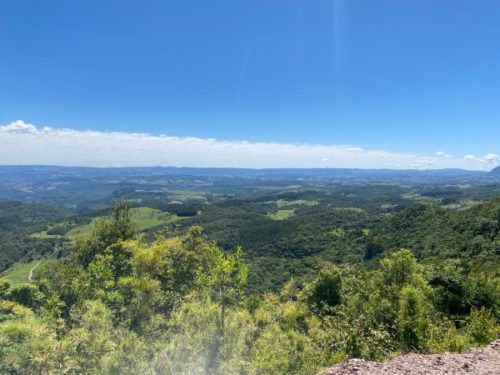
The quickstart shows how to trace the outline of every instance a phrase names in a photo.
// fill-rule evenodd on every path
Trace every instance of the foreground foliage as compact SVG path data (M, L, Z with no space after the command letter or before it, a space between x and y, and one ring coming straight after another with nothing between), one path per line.
M79 244L73 260L48 262L39 268L35 283L14 288L0 280L0 373L21 374L311 374L352 357L380 360L409 351L432 353L444 351L463 351L471 345L484 345L498 336L499 299L500 285L496 274L465 270L453 261L445 261L431 266L420 264L410 250L395 251L380 260L376 267L324 265L313 281L302 285L291 279L279 292L260 295L246 293L247 270L241 247L226 253L204 238L200 227L192 227L186 235L168 238L160 237L150 244L140 239L131 220L130 207L126 202L118 202L114 207L109 218L99 222L90 238Z

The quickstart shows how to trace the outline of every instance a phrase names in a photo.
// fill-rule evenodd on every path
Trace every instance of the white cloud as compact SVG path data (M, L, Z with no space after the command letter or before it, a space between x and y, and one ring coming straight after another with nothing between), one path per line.
M481 159L472 154L469 154L464 157L464 160L473 161L478 161Z
M38 133L38 129L34 125L25 123L21 120L17 120L8 125L2 126L0 124L0 131L3 132L9 133L26 134L26 133L30 134L34 134Z
M492 153L487 153L483 158L484 161L488 163L499 163L500 161L500 157L498 154Z
M482 157L482 158L477 156L473 154L469 154L464 157L464 160L481 164L486 165L486 168L490 168L499 164L500 164L500 155L493 153L487 153L487 154Z
M446 153L443 151L438 151L434 154L436 154L436 156L447 158L451 158L451 155Z
M363 152L364 150L363 148L357 147L350 147L346 148L347 151L354 152Z
M77 166L159 166L228 167L267 168L280 167L312 168L317 167L366 168L452 168L489 169L500 162L499 155L490 153L481 158L469 155L462 159L454 159L446 154L424 155L391 152L380 150L368 150L350 145L324 145L290 144L271 142L224 141L207 138L181 137L140 133L85 131L47 127L40 128L19 120L8 125L0 126L0 164L43 164Z

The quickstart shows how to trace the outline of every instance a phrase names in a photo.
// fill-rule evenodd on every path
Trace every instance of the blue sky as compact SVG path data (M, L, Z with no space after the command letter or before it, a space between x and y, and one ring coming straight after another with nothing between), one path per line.
M455 164L448 165L475 168L488 168L498 163L500 127L500 2L493 0L414 0L356 0L304 1L298 0L200 1L178 0L64 1L18 1L0 2L0 122L4 129L17 120L36 125L77 131L165 134L174 137L214 138L224 141L246 141L251 143L306 144L359 148L407 155L434 156L440 151L450 160L461 160L468 155L493 161L475 165ZM15 162L18 155L0 155L0 163ZM18 129L9 136L4 142L21 142ZM326 166L344 166L333 161ZM104 159L101 164L114 164Z

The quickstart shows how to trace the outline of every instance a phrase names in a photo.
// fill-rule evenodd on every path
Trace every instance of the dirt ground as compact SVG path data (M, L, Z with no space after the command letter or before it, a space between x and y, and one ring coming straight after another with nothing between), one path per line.
M375 362L353 359L345 363L337 365L324 372L324 375L345 375L349 374L364 375L374 375L385 374L398 375L443 374L452 375L456 374L481 375L500 375L500 339L485 348L481 349L474 349L467 353L460 354L452 353L446 353L434 355L408 354L384 363Z

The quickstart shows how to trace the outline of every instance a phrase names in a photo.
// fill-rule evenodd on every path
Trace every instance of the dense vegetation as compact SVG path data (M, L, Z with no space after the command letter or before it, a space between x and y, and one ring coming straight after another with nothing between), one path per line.
M0 201L0 272L23 257L28 255L28 259L33 254L39 255L53 252L56 247L64 247L63 241L58 241L55 239L42 239L31 237L30 233L39 230L49 223L54 221L60 218L64 215L63 211L52 206L44 204L28 204L19 202L7 201Z
M249 285L252 290L263 292L271 290L278 291L290 277L299 277L300 281L308 281L311 274L318 271L321 264L326 260L336 264L350 263L355 264L377 263L378 258L400 248L410 248L418 259L426 263L438 263L443 260L455 259L464 270L474 266L491 268L497 265L496 249L500 247L496 230L500 201L496 199L484 204L465 206L459 209L453 209L432 200L407 200L400 198L401 188L391 186L363 187L357 191L350 185L349 190L357 193L348 195L340 188L331 189L327 192L310 190L292 193L275 193L243 199L235 199L204 207L200 215L181 223L186 229L191 225L199 225L203 227L207 236L227 251L241 244L247 253L250 270ZM284 209L294 213L281 221L268 215Z
M500 195L500 186L494 173L453 170L428 171L364 170L334 169L312 170L299 169L271 170L170 168L71 168L40 166L0 166L0 273L20 261L25 263L43 256L63 257L68 254L77 234L86 233L89 227L81 227L106 214L112 201L123 196L128 197L138 209L163 211L170 220L160 220L164 224L170 223L166 231L169 236L183 234L192 225L201 225L210 240L216 240L225 251L241 245L245 248L250 269L249 284L252 289L261 291L278 290L292 275L306 275L324 259L336 262L362 262L366 244L366 234L384 218L393 215L414 203L432 203L454 210L460 210ZM158 228L153 225L141 226L148 234L148 239L153 239Z
M417 350L423 352L462 351L471 345L484 345L497 337L500 294L497 253L500 237L500 199L464 210L450 210L427 204L409 205L388 217L366 201L362 211L351 205L342 210L326 209L309 197L281 197L284 201L269 203L267 197L244 207L255 207L264 220L246 231L230 229L223 233L218 223L211 223L210 209L236 213L237 201L206 208L199 217L207 226L205 236L201 227L193 226L176 234L167 229L150 243L133 222L131 205L124 201L115 202L108 218L97 219L91 235L78 240L73 256L48 262L38 268L33 283L13 288L5 281L0 281L0 374L125 374L129 373L312 374L323 368L352 357L381 360L400 353ZM249 248L247 258L259 272L260 249L275 238L292 243L287 252L273 254L291 262L314 259L310 280L304 283L291 279L276 291L256 294L247 288L247 276L251 276L242 249L231 245L239 241ZM295 215L281 220L265 216L269 212L287 206L286 199L295 201ZM326 232L331 240L317 251L314 226L322 224L321 233ZM224 250L209 239L220 230ZM236 219L255 214L243 208ZM371 209L378 219L373 222L367 218ZM266 232L268 223L276 223L270 233ZM301 209L308 213L309 223L301 215ZM309 247L313 253L293 250ZM279 227L290 221L293 229Z
M485 344L498 336L499 305L500 198L500 188L494 177L451 171L431 173L348 171L257 171L141 169L97 170L25 167L0 175L0 197L20 200L0 201L0 271L6 269L0 282L0 373L19 374L136 373L309 374L353 356L380 360L409 351L433 352L465 350L468 346ZM113 200L124 195L129 199L108 207Z

